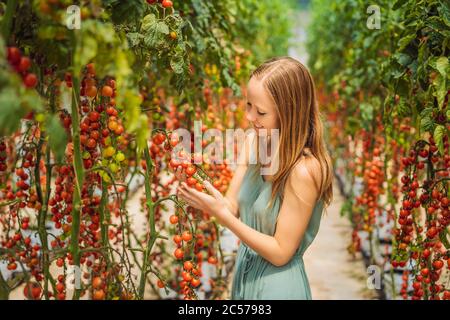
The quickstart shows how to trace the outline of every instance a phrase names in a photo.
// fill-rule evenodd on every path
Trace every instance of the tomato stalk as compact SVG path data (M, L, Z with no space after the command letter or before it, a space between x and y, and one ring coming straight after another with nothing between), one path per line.
M147 145L144 149L144 156L146 164L146 169L144 174L145 180L144 185L145 183L146 204L148 212L149 217L148 218L149 220L150 232L146 247L144 252L141 273L140 283L138 292L139 296L139 299L143 299L145 291L146 279L150 253L157 236L156 232L155 223L154 203L151 195L151 191L152 171L154 166L151 158L149 152Z
M102 245L105 246L108 244L108 235L109 215L109 211L105 210L105 208L108 198L108 192L107 187L105 182L102 182L102 192L99 209L100 220Z
M124 233L124 237L126 236L127 241L128 243L128 247L130 248L132 247L131 236L132 234L137 243L140 243L139 242L136 235L131 228L131 224L130 223L128 214L126 215L125 216L125 221L126 233ZM122 203L121 210L125 210L125 206L129 196L129 192L130 192L129 188L126 188L124 200ZM128 183L125 183L128 187L138 171L137 167L136 165L129 179ZM133 257L134 263L139 267L137 268L141 268L140 264L137 258L136 254L134 250L130 250Z
M72 223L70 249L72 256L74 265L76 268L80 268L80 251L79 244L80 228L81 206L81 193L84 177L83 165L81 152L80 131L79 108L79 90L80 84L78 76L74 74L73 83L71 112L72 118L72 137L74 150L73 151L73 164L75 172L75 184L73 200ZM81 293L81 288L75 288L73 299L78 300Z
M109 212L105 208L106 204L108 200L108 192L107 185L103 180L101 185L102 193L99 208L100 229L101 237L101 242L102 248L101 252L106 260L107 265L109 270L111 265L109 257L109 253L107 249L110 247L108 239L109 219Z
M50 194L51 171L52 167L50 163L50 149L48 145L46 147L46 193L44 197L40 184L40 165L42 149L46 135L42 132L36 151L36 157L35 176L36 190L39 201L42 205L41 209L38 214L38 232L42 248L42 263L44 279L44 295L46 300L49 300L48 291L49 280L51 282L54 292L55 290L55 282L51 275L49 270L50 264L48 241L48 234L46 229L46 225L48 205L48 201Z

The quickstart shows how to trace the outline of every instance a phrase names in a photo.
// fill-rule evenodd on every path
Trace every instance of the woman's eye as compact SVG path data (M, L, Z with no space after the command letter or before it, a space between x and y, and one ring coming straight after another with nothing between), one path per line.
M258 114L262 116L266 114L267 113L265 113L258 111L257 112Z

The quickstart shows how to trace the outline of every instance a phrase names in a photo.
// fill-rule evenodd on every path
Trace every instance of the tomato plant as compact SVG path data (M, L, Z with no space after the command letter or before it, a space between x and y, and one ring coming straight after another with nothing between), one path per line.
M26 299L136 299L169 297L196 299L202 288L203 263L207 262L215 268L207 298L221 299L227 291L227 280L224 275L224 255L220 246L221 229L206 213L187 206L173 194L173 187L178 183L173 170L180 166L188 177L188 185L205 192L202 181L209 179L219 191L226 192L233 172L227 164L201 163L204 155L184 153L179 159L170 155L181 139L173 131L182 127L191 129L195 120L203 121L202 132L212 127L223 131L244 121L242 92L252 67L267 57L287 52L289 31L274 38L269 36L274 27L285 31L289 30L289 3L264 0L187 1L109 0L82 1L78 2L80 29L72 24L78 18L68 11L71 1L0 1L0 259L9 273L5 277L0 272L0 298L7 299L12 291L20 286ZM202 148L212 142L202 138ZM135 196L139 203L133 206Z
M414 1L381 1L377 5L381 12L364 15L369 9L363 1L318 1L313 2L313 23L310 28L309 52L311 68L318 81L320 103L326 113L330 133L329 142L335 153L337 177L346 200L342 208L342 214L348 215L354 228L349 252L365 251L369 264L377 264L388 270L384 277L390 297L400 296L405 299L449 299L448 270L444 266L450 255L449 230L450 219L448 206L450 165L449 148L450 113L448 107L450 88L449 46L448 37L450 31L449 4L444 1L418 3ZM370 27L374 19L378 19L381 27ZM400 274L400 283L394 280Z

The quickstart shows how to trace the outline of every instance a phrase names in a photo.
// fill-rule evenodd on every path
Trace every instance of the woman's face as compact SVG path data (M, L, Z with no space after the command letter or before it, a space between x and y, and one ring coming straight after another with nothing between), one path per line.
M247 95L246 118L251 123L257 132L262 129L266 129L269 136L272 129L279 129L279 122L277 112L277 107L270 94L265 88L260 80L252 76L248 84Z

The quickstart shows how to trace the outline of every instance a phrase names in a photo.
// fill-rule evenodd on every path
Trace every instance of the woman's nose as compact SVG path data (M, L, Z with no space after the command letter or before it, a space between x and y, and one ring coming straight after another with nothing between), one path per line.
M248 121L253 122L255 121L255 117L252 113L252 112L247 111L246 114L246 118Z

